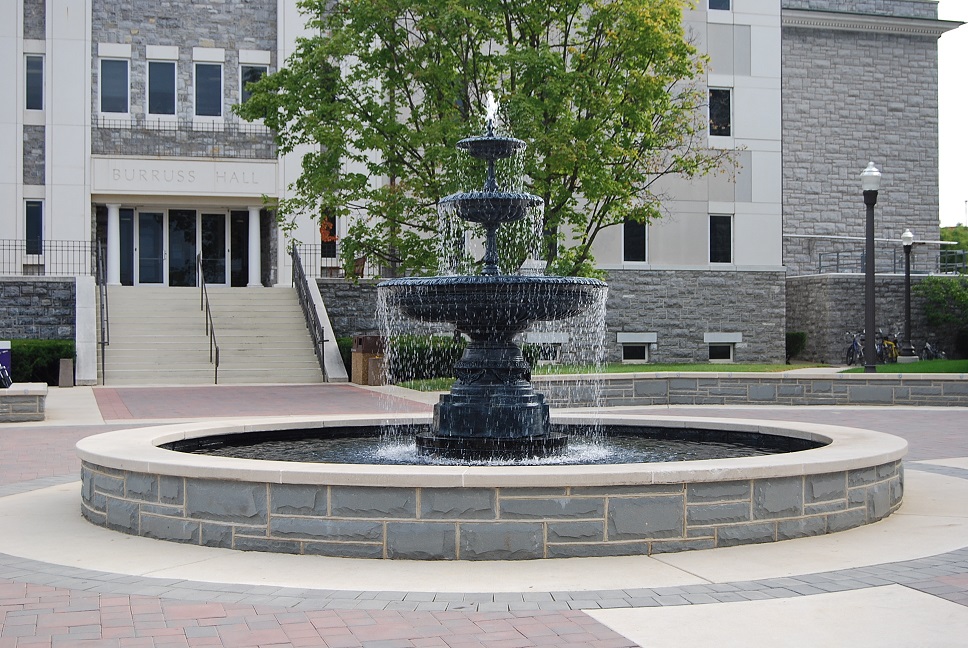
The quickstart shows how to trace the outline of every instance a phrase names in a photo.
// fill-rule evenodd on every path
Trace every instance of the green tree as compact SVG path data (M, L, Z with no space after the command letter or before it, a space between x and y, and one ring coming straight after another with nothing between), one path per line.
M706 148L704 61L683 34L682 13L689 0L376 0L300 0L313 36L301 39L283 69L250 86L252 98L236 110L246 119L261 118L274 131L283 154L311 145L290 198L279 205L281 217L291 223L297 213L355 215L341 246L344 264L361 255L416 273L436 268L437 201L466 187L466 165L453 148L458 139L481 133L484 93L494 89L515 135L530 142L522 164L526 190L544 198L544 252L551 272L568 275L593 273L592 245L600 232L629 220L646 223L662 216L661 178L672 175L691 177L732 167L731 152Z
M964 335L968 330L968 276L963 275L955 277L929 276L921 280L914 288L914 292L923 298L926 319L931 326L948 329L953 329L955 333Z

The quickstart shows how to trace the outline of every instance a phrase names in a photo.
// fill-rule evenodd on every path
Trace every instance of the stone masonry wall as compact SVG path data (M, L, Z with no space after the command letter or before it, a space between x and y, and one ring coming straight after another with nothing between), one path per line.
M933 0L785 0L781 0L781 8L786 9L808 10L880 15L900 17L908 17L932 19L937 17L937 3Z
M45 126L39 125L23 125L23 184L28 185L45 185Z
M932 37L795 28L782 29L783 214L785 234L864 237L866 214L858 175L872 159L883 175L875 218L875 237L897 241L907 227L921 240L939 240L938 179L937 41ZM792 275L816 272L818 255L823 252L863 250L863 241L784 238L784 263ZM935 10L929 3L852 3L849 11L857 11L869 4L877 5L876 9L901 15ZM784 6L798 5L847 11L842 2L784 2ZM897 247L896 243L878 244L878 256L891 254L882 248Z
M848 340L844 334L848 331L855 332L865 329L865 276L860 274L832 274L791 277L787 279L787 328L791 331L807 332L806 348L798 359L837 364L844 363ZM886 333L903 332L904 318L904 275L878 275L875 279L875 325ZM911 336L915 350L919 353L927 340L949 353L955 348L953 334L929 326L924 316L923 301L913 289L924 277L912 276L911 312L912 316Z
M75 339L75 283L74 279L35 278L29 279L0 277L0 339Z
M91 108L96 123L98 114L98 42L132 44L130 68L130 111L136 124L146 116L146 45L178 46L176 111L178 119L191 121L194 115L194 82L193 47L222 48L226 51L223 66L223 116L231 122L230 106L240 101L239 49L270 51L270 69L278 69L276 36L277 0L200 0L189 3L180 2L174 12L169 0L144 0L134 3L123 0L94 0L92 12L92 85ZM275 158L275 148L269 131L254 135L227 128L224 133L142 129L118 129L94 128L92 132L92 152L114 154L127 144L129 151L173 156L214 155L221 157L260 157L251 153L252 147L262 147L265 158Z
M23 38L30 39L42 40L46 39L46 4L47 0L23 0Z
M377 312L376 282L364 280L357 283L341 278L321 278L316 281L332 325L336 337L350 337L360 335L379 335L380 328Z

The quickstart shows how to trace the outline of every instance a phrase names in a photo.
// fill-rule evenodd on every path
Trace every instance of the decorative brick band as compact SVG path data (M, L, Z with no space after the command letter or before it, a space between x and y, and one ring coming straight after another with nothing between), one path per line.
M867 431L789 423L774 425L769 434L790 425L789 435L832 440L827 448L745 459L600 466L529 467L375 466L265 462L175 453L154 446L177 439L257 430L257 426L191 424L107 433L78 443L82 464L82 513L93 523L130 534L178 542L233 549L332 556L424 560L494 560L649 554L773 541L829 533L874 522L897 510L903 496L903 440ZM690 418L688 425L757 429L757 423ZM289 421L261 429L307 424Z

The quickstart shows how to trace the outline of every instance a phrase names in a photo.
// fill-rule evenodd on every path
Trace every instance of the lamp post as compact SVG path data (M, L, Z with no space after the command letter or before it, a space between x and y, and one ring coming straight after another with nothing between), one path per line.
M911 306L910 302L911 290L911 255L915 237L910 229L906 229L901 236L905 257L904 307L905 316L904 331L904 337L901 345L898 362L912 362L918 359L911 341Z
M865 284L865 343L864 352L865 358L864 373L876 373L875 328L875 307L874 298L875 288L874 284L875 270L874 233L874 208L876 204L881 177L879 170L875 167L873 162L870 162L860 176L862 185L864 201L866 206L866 251Z

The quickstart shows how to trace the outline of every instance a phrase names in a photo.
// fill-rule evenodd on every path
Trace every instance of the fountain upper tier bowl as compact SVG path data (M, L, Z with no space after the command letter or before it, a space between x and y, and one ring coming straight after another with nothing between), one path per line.
M532 321L555 321L575 316L584 312L595 303L606 288L604 282L592 278L515 275L482 276L410 277L383 281L378 288L387 295L388 302L397 307L409 317L426 322L449 322L466 332L484 328L517 331L524 330Z
M540 207L543 203L543 199L532 194L517 192L485 191L472 191L453 194L441 200L442 206L453 205L457 215L464 220L480 224L486 227L491 226L495 227L502 224L514 222L520 220L526 216L529 209Z

